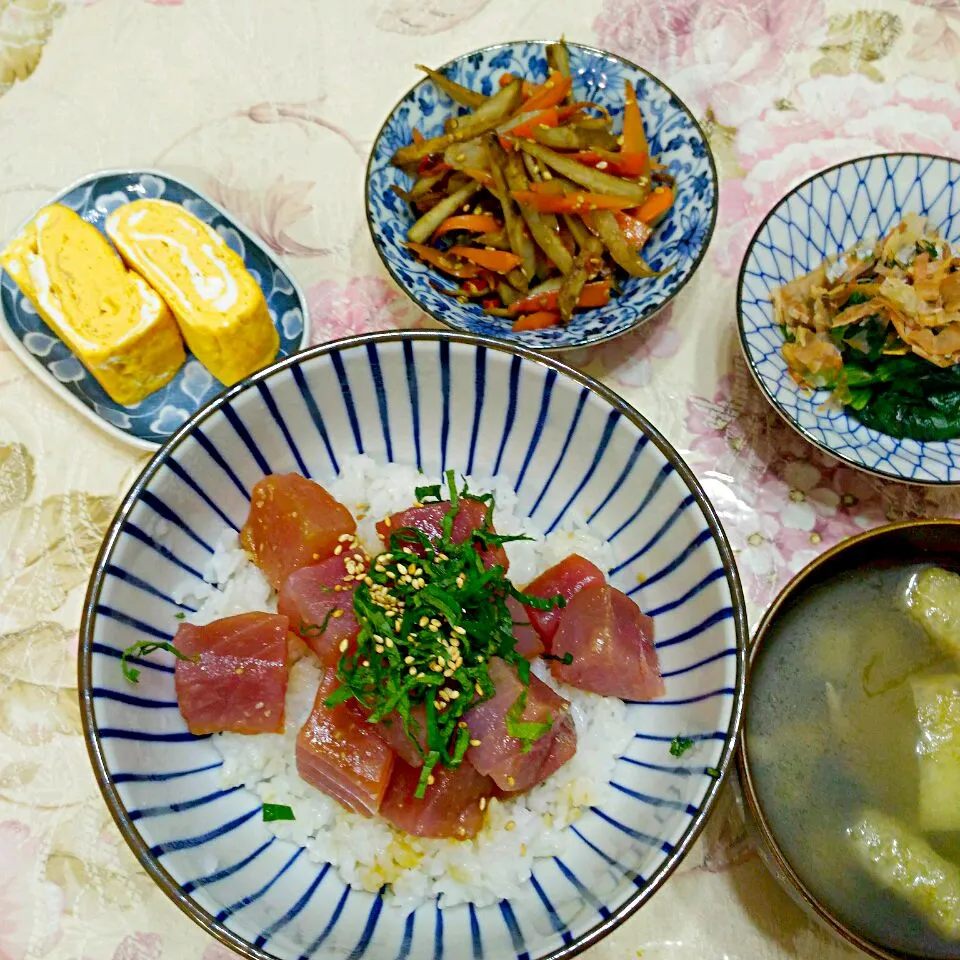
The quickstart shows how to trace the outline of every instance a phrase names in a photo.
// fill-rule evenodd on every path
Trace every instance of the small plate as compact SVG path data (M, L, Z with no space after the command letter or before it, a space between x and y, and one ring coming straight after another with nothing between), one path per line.
M403 245L414 219L408 205L390 189L395 185L408 190L411 178L389 162L396 149L411 142L414 127L428 137L441 135L445 118L463 111L427 78L416 84L390 112L374 143L367 170L366 213L373 242L388 272L414 302L435 319L458 331L496 338L539 350L577 349L618 337L652 318L677 295L697 270L712 237L718 209L718 180L708 141L692 113L662 81L638 66L611 53L567 41L575 100L595 102L609 111L618 129L623 111L625 79L633 82L651 150L676 178L676 201L643 250L653 270L673 267L660 277L646 279L628 278L622 284L622 292L603 307L578 311L568 325L514 333L508 320L490 316L475 304L462 304L435 289L434 282L450 288L454 284L412 256ZM521 41L498 44L458 57L438 69L450 79L489 95L505 72L532 78L546 77L546 41Z
M115 437L142 449L153 450L224 388L188 351L186 362L171 382L133 407L114 402L58 336L47 326L10 276L0 268L0 333L29 369L85 417ZM161 198L181 204L190 212L214 228L240 257L263 291L280 336L279 360L305 347L308 333L306 301L295 280L259 241L222 208L200 192L168 174L156 171L106 171L89 175L59 193L42 206L58 203L68 206L103 233L106 217L118 206L141 198ZM13 235L19 235L28 220Z
M738 290L738 309L741 346L754 379L779 414L811 443L853 467L889 479L928 485L960 484L960 440L929 442L895 438L868 427L829 401L829 391L802 389L790 376L781 352L784 337L774 320L771 294L777 287L819 266L827 257L848 249L868 235L882 236L908 212L922 214L955 249L960 242L960 160L921 154L882 154L842 163L817 173L793 189L771 210L752 238L741 269Z

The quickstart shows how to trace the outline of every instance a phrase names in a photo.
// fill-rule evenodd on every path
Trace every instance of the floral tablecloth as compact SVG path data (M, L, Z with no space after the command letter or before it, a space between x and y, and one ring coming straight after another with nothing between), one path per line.
M707 129L722 177L719 221L707 260L673 305L638 333L569 358L626 396L664 431L698 472L734 544L754 621L781 584L819 551L858 530L894 517L960 514L957 494L876 482L817 453L780 422L754 388L740 357L735 332L735 281L741 257L758 220L785 191L815 169L881 149L915 149L960 156L960 1L949 0L329 0L0 0L0 235L4 236L61 186L97 168L159 167L198 185L253 229L292 268L308 295L314 343L367 330L432 325L386 278L367 235L361 199L366 152L387 110L415 78L414 62L437 63L482 44L523 37L567 37L619 52L663 77L690 104ZM76 637L84 585L105 527L144 458L89 426L0 347L0 960L228 960L230 954L179 913L138 866L111 821L87 765L76 696ZM767 874L729 786L703 837L675 876L639 914L586 955L593 960L765 960L850 957L852 953L813 927Z

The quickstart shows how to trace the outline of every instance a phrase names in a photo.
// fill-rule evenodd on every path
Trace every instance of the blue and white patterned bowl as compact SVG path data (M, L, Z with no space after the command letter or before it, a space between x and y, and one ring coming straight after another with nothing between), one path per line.
M919 154L884 154L840 164L812 176L789 193L765 218L750 243L740 274L738 296L740 339L749 367L757 383L778 412L810 442L848 464L886 478L924 484L960 484L960 441L924 442L897 439L863 425L857 418L827 403L829 392L804 390L789 375L781 350L784 338L774 319L770 296L775 288L817 267L826 257L851 247L868 235L881 236L907 212L925 214L950 244L960 245L960 161Z
M645 248L645 257L655 270L674 265L664 276L652 279L627 278L620 293L605 307L577 312L569 326L513 333L508 320L486 315L477 304L463 304L438 292L430 283L449 279L418 261L403 246L414 218L408 205L390 189L394 184L408 190L412 181L389 161L397 149L411 142L414 127L428 137L442 134L444 119L463 110L427 78L419 82L394 107L376 138L368 164L366 186L367 219L374 245L391 276L420 307L437 320L459 331L503 339L539 350L576 349L618 337L654 316L684 287L701 262L711 238L717 216L718 188L716 169L707 139L691 112L669 88L647 71L617 56L587 46L568 42L575 99L593 101L608 109L618 126L622 118L625 79L634 82L650 149L677 179L675 204ZM545 41L519 41L490 46L450 61L439 70L459 83L488 94L497 89L497 79L508 71L534 80L547 77Z
M0 268L0 333L28 368L84 416L114 436L143 449L154 450L224 387L188 351L186 363L171 382L133 407L115 403L68 348L44 322L10 276ZM280 336L280 358L303 348L308 335L305 300L295 280L260 242L217 204L193 188L164 172L140 171L109 171L88 175L43 204L60 203L70 208L103 233L106 217L120 205L142 198L161 198L182 204L188 211L214 227L235 252L239 254L262 289Z
M188 915L247 958L389 960L419 957L484 959L568 957L601 938L650 897L688 850L705 821L731 759L742 706L747 628L740 585L729 545L701 488L675 451L639 414L606 388L555 361L501 343L449 333L393 333L364 335L308 350L277 364L224 393L183 427L154 457L127 496L105 539L88 592L81 631L79 675L84 728L96 776L114 818L145 869ZM328 482L344 458L362 451L382 462L414 464L431 474L478 469L507 478L518 491L519 507L547 531L572 512L586 518L591 531L610 540L616 561L608 576L653 616L667 689L662 701L628 705L636 736L614 768L615 803L585 811L569 832L570 848L562 857L539 859L525 894L490 907L427 905L413 911L389 905L381 897L346 887L333 868L311 862L291 843L273 839L260 818L260 799L243 789L222 789L220 756L208 738L190 736L177 708L171 656L159 652L142 661L140 684L132 688L120 674L120 653L137 639L170 639L176 627L175 587L199 576L219 535L244 523L252 485L268 471L297 471ZM680 759L671 756L670 743L681 734L695 743Z

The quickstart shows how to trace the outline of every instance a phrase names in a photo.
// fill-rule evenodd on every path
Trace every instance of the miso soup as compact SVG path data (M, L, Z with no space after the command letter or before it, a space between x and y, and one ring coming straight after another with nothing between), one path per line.
M960 958L960 645L960 578L923 566L857 569L811 589L770 627L754 664L745 736L754 786L771 830L788 862L811 893L847 926L864 938L891 949L931 958Z

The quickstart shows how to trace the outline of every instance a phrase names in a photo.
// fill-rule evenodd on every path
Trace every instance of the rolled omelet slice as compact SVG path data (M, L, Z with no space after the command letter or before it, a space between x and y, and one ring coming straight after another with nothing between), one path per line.
M128 265L143 276L169 305L193 354L220 381L230 386L276 359L280 339L261 290L241 259L213 229L176 203L155 199L142 199L120 207L107 218L106 231Z
M56 204L44 208L1 253L0 262L46 323L72 351L116 403L132 407L170 381L185 361L184 344L173 316L159 295L138 276L129 271L103 235L69 208Z

